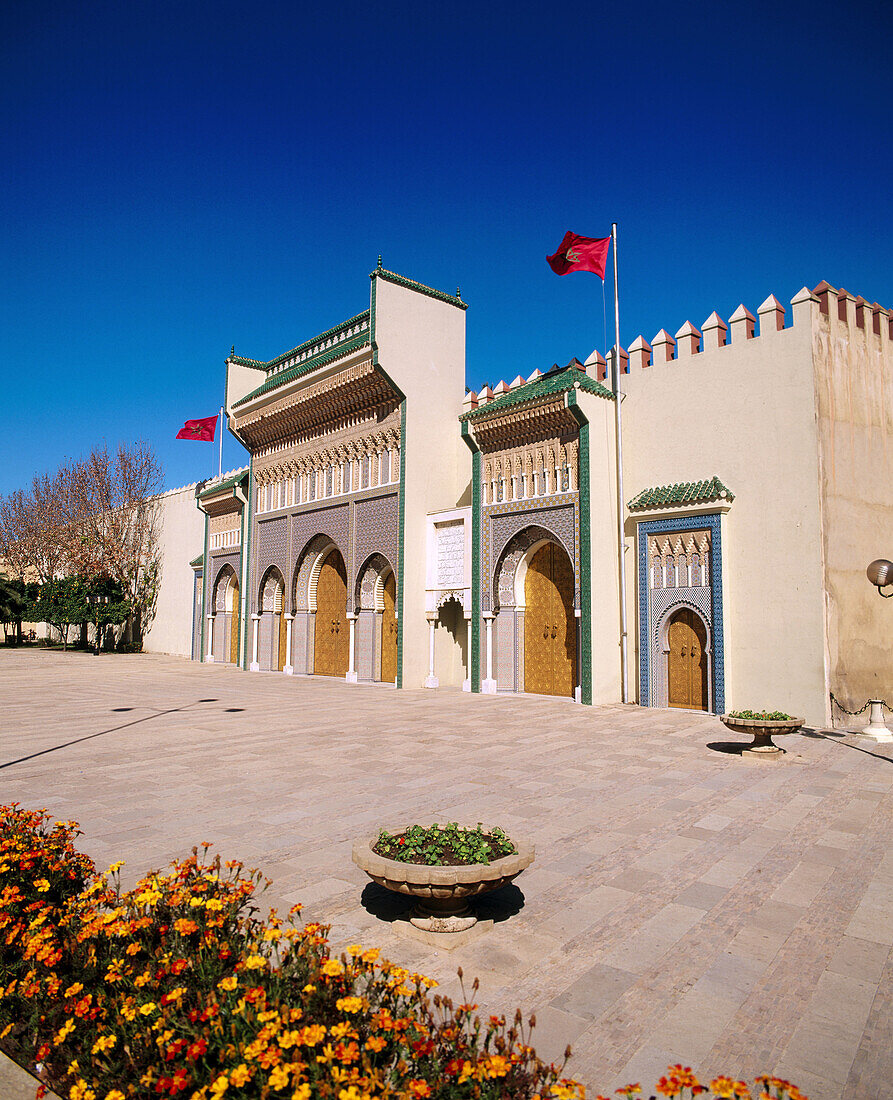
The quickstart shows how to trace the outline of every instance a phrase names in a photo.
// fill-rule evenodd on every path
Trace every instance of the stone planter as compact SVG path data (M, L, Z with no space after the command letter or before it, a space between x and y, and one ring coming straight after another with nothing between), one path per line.
M792 718L787 720L734 718L727 715L721 715L720 719L726 727L735 732L752 735L753 741L743 749L741 753L768 758L779 756L785 751L772 743L772 736L794 733L803 726L805 718Z
M533 844L514 835L510 838L516 849L516 853L494 860L488 864L437 866L406 863L385 858L372 850L379 839L377 835L355 841L352 853L353 862L374 881L387 889L417 899L409 921L416 927L431 932L457 933L472 927L478 921L468 902L472 897L507 885L532 863L535 853Z

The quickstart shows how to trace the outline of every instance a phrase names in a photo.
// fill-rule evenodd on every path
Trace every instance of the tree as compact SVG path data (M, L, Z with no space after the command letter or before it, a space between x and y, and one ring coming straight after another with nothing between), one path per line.
M3 625L6 643L9 644L9 627L14 626L14 636L17 642L21 642L21 625L27 605L26 586L21 580L10 579L6 574L0 574L0 621Z
M18 490L0 501L0 555L7 570L24 580L33 579L45 582L61 574L68 563L71 535L65 502L67 494L67 472L63 469L52 475L44 474L34 477L30 492Z
M129 447L121 444L112 456L105 447L96 450L85 460L73 463L64 472L65 493L61 505L66 528L70 535L71 566L84 577L106 576L119 585L130 608L125 627L124 641L139 647L153 616L160 578L160 504L157 498L162 489L162 468L150 447L143 441Z

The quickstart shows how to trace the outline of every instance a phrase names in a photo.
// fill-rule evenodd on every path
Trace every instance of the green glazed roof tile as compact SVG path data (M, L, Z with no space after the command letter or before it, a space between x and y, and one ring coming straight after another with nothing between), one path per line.
M229 362L264 370L268 375L264 382L232 406L236 408L259 396L340 358L346 354L370 343L370 311L367 310L297 346L268 362L259 361L237 356L229 356ZM292 359L303 355L307 356L289 368L283 366ZM350 336L344 336L348 331L357 326L361 330Z
M379 258L379 265L376 270L370 273L370 278L381 278L389 282L420 293L455 306L463 310L468 308L467 303L462 300L457 290L457 295L451 295L381 267Z
M189 563L190 567L195 568L203 566L204 556L201 554L198 556Z
M583 369L571 366L557 371L552 371L533 382L520 386L478 408L462 414L459 420L471 420L487 418L492 414L517 405L535 401L543 397L566 392L579 383L579 389L611 400L615 399L613 393L601 383L590 378Z
M733 493L715 476L709 479L695 482L675 484L646 489L641 492L628 503L629 511L639 511L661 507L705 503L721 500L731 501L735 499Z
M222 481L209 484L199 493L199 499L227 490L241 484L247 480L248 472L247 468L239 472Z

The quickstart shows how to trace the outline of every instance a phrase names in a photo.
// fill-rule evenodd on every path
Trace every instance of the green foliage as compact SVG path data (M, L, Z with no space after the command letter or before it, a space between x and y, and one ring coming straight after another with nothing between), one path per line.
M787 714L779 711L767 712L768 711L756 712L751 710L731 711L727 717L749 720L780 721L785 721L792 720L793 716Z
M473 829L463 828L454 822L443 825L434 824L428 828L413 824L395 836L382 830L374 850L379 854L399 862L435 865L450 865L489 864L491 860L514 853L515 847L500 827L494 827L485 834L480 823Z
M130 603L126 598L120 585L106 576L88 577L73 575L52 580L38 586L28 608L29 619L34 622L45 621L58 628L65 644L69 626L92 622L101 628L107 625L124 623L130 612Z

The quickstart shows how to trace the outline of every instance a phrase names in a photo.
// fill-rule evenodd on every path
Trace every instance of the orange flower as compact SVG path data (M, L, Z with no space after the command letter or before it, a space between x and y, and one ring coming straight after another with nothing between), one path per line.
M426 1081L419 1079L413 1079L408 1084L409 1091L412 1097L423 1098L431 1096L432 1091L430 1086Z

